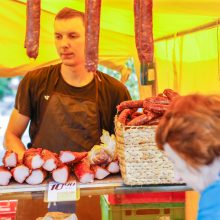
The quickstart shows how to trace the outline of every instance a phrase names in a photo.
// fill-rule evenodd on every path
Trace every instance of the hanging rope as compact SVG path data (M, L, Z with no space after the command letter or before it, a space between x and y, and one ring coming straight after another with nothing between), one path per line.
M175 35L177 37L193 33L204 30L213 28L219 25L220 25L220 19L218 19L214 21L200 26L195 27L191 29L186 30L175 33L177 34L172 34L162 37L154 39L154 43L162 41L167 40L174 38Z
M179 91L178 89L179 93L181 91L182 81L182 77L183 79L182 74L183 58L183 48L184 40L184 36L180 36L179 41L179 74L178 87Z
M179 87L178 89L178 74L177 67L176 52L176 43L177 37L176 39L176 34L174 35L173 44L173 52L172 56L173 54L172 58L173 74L173 87L175 91L178 91Z

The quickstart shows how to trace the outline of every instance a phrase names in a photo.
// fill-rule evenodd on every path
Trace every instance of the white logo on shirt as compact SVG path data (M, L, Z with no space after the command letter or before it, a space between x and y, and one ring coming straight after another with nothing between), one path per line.
M44 96L45 100L49 100L49 97L51 96L46 95Z

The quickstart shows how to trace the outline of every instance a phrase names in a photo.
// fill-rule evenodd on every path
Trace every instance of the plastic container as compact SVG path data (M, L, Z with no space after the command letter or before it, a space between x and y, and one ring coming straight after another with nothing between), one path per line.
M15 220L16 218L16 214L17 200L8 200L6 201L0 201L0 220Z
M127 204L113 205L108 203L104 196L101 196L100 199L102 215L102 220L184 220L185 218L185 212L184 203L156 203L148 204L150 203L142 204Z
M185 192L145 192L143 193L138 193L118 194L111 194L106 196L107 200L109 204L130 204L151 203L159 203L164 202L168 203L177 202L185 202Z
M1 214L0 212L0 220L16 220L16 213L14 213L8 214L10 213L6 214Z

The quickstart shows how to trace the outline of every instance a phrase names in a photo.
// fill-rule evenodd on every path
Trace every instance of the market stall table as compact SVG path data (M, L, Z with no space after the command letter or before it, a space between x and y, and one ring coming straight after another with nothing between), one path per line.
M107 194L117 194L128 193L149 192L166 192L183 191L187 191L192 189L184 184L173 184L151 185L147 185L129 186L124 184L120 175L112 175L102 180L96 180L92 183L82 184L84 183L78 183L80 190L80 196L98 195ZM7 186L0 186L0 200L15 199L26 199L43 198L46 191L47 193L48 186L48 182L52 180L48 179L41 184L37 185L20 184L12 182Z

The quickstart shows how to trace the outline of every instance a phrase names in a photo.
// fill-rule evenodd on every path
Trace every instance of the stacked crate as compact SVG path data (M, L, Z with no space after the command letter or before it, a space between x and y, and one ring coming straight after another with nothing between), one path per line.
M102 220L185 220L185 192L155 192L151 193L146 193L118 194L115 195L101 196Z

